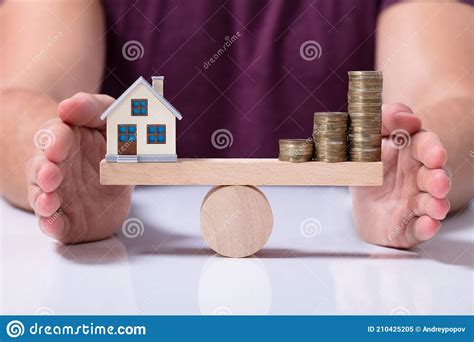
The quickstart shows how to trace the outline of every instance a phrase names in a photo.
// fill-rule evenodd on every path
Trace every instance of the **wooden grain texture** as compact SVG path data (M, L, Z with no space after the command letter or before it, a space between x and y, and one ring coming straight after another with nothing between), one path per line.
M108 185L241 185L271 185L294 186L315 186L319 185L334 186L377 186L383 184L383 166L381 162L349 162L333 163L313 162L295 163L283 162L276 159L180 159L175 163L108 163L103 160L100 166L100 176L101 184Z
M259 190L252 186L219 186L212 189L207 195L203 201L201 208L201 231L203 239L211 249L224 256L231 257L246 257L252 255L260 250L268 240L271 234L273 225L273 217L271 208L264 194Z

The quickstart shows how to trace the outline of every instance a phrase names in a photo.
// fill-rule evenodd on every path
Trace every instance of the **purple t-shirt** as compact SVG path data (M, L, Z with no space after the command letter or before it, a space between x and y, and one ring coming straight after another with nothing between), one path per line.
M374 68L374 41L377 16L383 9L398 0L321 0L317 1L277 0L231 0L227 1L191 0L103 0L107 23L107 60L102 92L117 97L141 75L151 82L151 75L165 75L164 96L183 114L183 120L177 122L177 152L180 157L275 157L278 153L278 138L306 138L311 136L314 111L346 111L347 74L348 70L370 70Z

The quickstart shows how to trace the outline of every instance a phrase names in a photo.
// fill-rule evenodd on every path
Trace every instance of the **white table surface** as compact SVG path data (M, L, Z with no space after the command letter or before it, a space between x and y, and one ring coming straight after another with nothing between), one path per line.
M140 218L144 225L144 235L130 239L121 234L106 241L72 246L63 246L42 235L37 227L36 218L1 201L1 300L0 313L6 314L307 314L473 314L474 220L474 205L445 221L442 232L433 239L412 251L402 251L369 245L358 239L351 218L351 198L346 188L295 188L273 187L263 188L274 212L274 230L265 248L254 257L243 259L230 259L217 256L201 241L199 229L199 207L209 187L144 187L135 190L130 217ZM315 236L305 237L299 228L305 219L318 219L321 229Z

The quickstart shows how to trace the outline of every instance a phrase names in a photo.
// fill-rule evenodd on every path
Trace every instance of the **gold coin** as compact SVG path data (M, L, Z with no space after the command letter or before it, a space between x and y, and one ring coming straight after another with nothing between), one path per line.
M365 94L371 94L369 93L377 94L381 94L383 89L383 86L381 82L373 83L367 83L352 81L350 81L348 87L348 92L354 93Z
M312 159L312 154L311 156L303 157L299 157L283 156L279 156L279 160L282 161L292 162L294 163L311 161Z
M311 139L280 139L279 142L281 144L311 144Z
M354 76L378 76L382 77L383 76L383 72L381 71L368 70L366 71L348 71L348 75L349 77Z

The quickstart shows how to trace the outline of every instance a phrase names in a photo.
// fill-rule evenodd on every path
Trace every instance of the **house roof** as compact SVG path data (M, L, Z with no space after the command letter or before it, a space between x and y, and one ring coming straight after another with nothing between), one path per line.
M180 121L182 118L182 116L178 110L174 107L162 96L141 76L123 93L123 94L114 101L112 105L107 108L107 110L103 112L99 119L103 120L106 119L109 114L113 112L116 107L123 101L125 97L135 89L139 84L143 84L164 106L170 110L172 114L176 116Z

